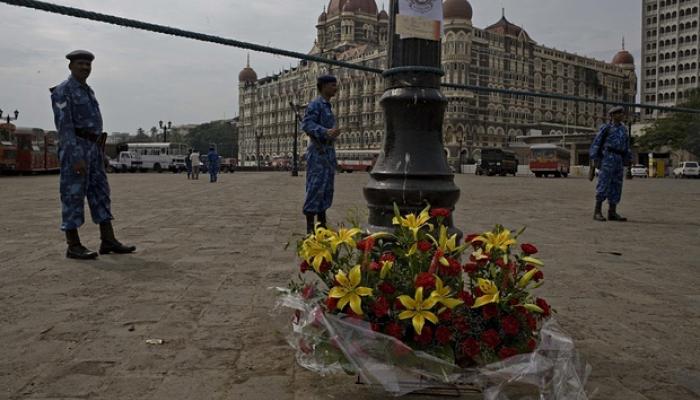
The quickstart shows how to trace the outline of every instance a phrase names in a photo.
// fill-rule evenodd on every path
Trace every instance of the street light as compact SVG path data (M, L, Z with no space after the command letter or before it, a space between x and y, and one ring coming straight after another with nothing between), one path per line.
M307 106L307 104L299 105L293 102L288 102L295 116L295 122L293 142L293 163L292 167L291 176L298 176L299 167L298 146L298 127L302 120L301 113Z
M167 143L167 130L171 128L172 126L171 120L166 123L168 124L164 124L163 120L159 121L159 125L163 130L163 142L166 143Z
M16 110L14 112L14 118L12 118L8 112L7 117L6 115L5 119L8 125L11 121L19 119L18 118L19 112L20 111ZM3 115L3 111L1 108L0 110L0 118L1 120Z
M256 146L257 158L257 168L259 171L261 167L261 163L260 144L260 140L262 137L262 133L255 131Z

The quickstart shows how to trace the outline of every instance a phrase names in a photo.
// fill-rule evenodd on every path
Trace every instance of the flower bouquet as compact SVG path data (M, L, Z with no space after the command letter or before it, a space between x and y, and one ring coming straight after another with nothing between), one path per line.
M341 372L358 374L364 382L381 385L386 390L397 395L440 384L470 383L483 389L499 387L506 381L519 380L541 387L544 373L548 378L548 390L552 390L553 367L565 359L568 364L556 368L581 372L582 368L569 339L549 318L553 311L544 299L531 292L543 283L542 261L534 256L539 252L533 244L517 245L523 230L515 233L499 225L485 233L468 235L462 244L448 229L449 210L426 208L417 214L401 215L395 206L394 231L363 236L359 228L353 227L334 230L317 226L314 232L298 243L297 252L301 259L299 279L292 281L280 303L295 310L289 342L297 351L297 360L302 366L322 374ZM582 391L581 387L566 389Z

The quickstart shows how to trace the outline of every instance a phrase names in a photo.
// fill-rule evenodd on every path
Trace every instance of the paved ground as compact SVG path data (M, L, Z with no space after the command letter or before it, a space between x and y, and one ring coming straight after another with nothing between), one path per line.
M283 246L305 227L299 210L303 197L303 179L275 173L223 175L219 184L188 181L182 176L147 174L111 175L118 237L139 246L138 253L128 256L105 256L92 263L65 260L63 238L58 229L57 176L1 178L0 186L0 398L181 399L287 399L384 398L352 383L352 377L320 378L298 367L278 330L281 320L269 316L274 299L269 287L284 285L297 269L294 254ZM499 222L515 228L527 225L526 239L539 245L546 267L547 284L540 290L558 310L560 323L575 337L578 347L594 368L591 384L599 399L700 399L700 348L697 341L700 324L700 180L627 180L621 210L632 221L624 224L592 222L592 184L582 179L489 178L462 175L455 178L463 193L456 212L458 225L466 232L484 230ZM338 175L336 202L328 217L336 221L353 207L365 210L361 189L367 178L364 174ZM89 224L81 231L85 244L97 248L97 227ZM146 345L148 338L165 339L164 345Z

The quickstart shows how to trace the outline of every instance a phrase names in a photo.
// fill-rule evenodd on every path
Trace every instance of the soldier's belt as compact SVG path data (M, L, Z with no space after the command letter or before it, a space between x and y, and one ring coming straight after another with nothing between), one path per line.
M79 128L75 128L75 134L76 136L89 141L96 143L98 142L102 134L101 133L96 135L94 132L87 129Z
M625 155L625 151L623 150L619 150L614 148L608 147L606 147L606 151L609 152L620 155Z

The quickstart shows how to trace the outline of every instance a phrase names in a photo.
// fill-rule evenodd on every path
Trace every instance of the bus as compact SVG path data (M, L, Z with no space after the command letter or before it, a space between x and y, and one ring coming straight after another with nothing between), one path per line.
M186 145L173 143L126 143L126 150L139 162L141 171L152 170L156 172L162 172L168 170L173 171L178 168L173 158L183 159L186 153Z
M537 177L545 177L551 175L557 177L568 177L570 170L571 153L565 149L552 144L539 144L530 146L530 160L529 167L531 171Z
M481 175L485 174L489 176L497 175L504 176L508 174L517 175L518 165L518 160L513 152L497 148L483 148L481 151L481 161L477 167L476 174Z
M376 162L380 152L380 150L361 149L362 150L336 150L337 166L337 171L341 173L345 172L350 173L357 171L361 171L370 172Z
M60 164L58 156L58 141L56 132L45 132L44 130L36 128L32 129L28 128L17 128L14 133L16 144L16 152L15 171L22 173L49 172L58 172L60 169Z

